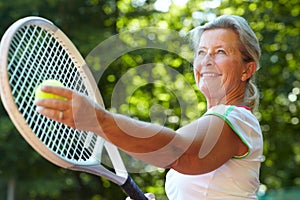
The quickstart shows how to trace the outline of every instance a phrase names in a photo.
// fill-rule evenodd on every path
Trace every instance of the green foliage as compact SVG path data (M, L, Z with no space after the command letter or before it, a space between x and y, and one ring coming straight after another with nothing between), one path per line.
M262 164L261 177L262 187L260 193L281 188L300 187L300 145L299 136L300 125L299 121L300 111L300 70L297 66L300 62L299 39L300 24L299 20L300 4L298 0L259 1L225 0L213 5L212 1L190 0L183 5L172 3L169 8L168 12L160 12L155 6L155 0L83 0L48 0L44 1L26 0L16 0L12 1L0 0L0 36L16 20L24 16L37 15L47 18L52 21L68 35L85 57L91 50L103 41L118 33L131 33L151 27L168 30L174 30L182 36L194 27L204 23L216 15L225 14L237 14L246 18L257 35L261 43L262 53L261 64L262 68L258 72L257 80L261 93L261 104L259 110L256 114L260 121L264 135L265 143L264 150L265 160ZM206 108L203 96L198 92L194 83L191 65L192 56L189 52L188 45L178 42L172 33L167 33L150 35L162 43L168 41L162 49L140 48L130 50L112 60L99 79L99 88L104 98L106 106L111 110L127 114L133 117L166 125L174 129L200 116ZM12 180L16 181L16 199L89 199L93 200L108 199L122 199L126 197L115 184L91 175L60 169L42 158L29 147L11 123L1 103L0 104L0 198L5 200L8 183ZM159 199L166 199L163 187L166 170L150 172L132 175L144 191L155 193ZM137 39L130 34L121 34L120 38L124 45L135 45L143 47L152 44L150 39ZM112 95L119 83L126 88L122 94L125 98L118 101ZM187 104L183 110L179 101L196 100L200 102L195 104ZM114 52L120 50L124 46L112 46L106 48L107 52ZM146 71L139 71L141 66L148 67ZM101 66L92 65L96 70ZM130 81L124 78L124 76L130 77ZM173 70L170 77L168 70ZM185 92L191 89L195 92ZM149 77L155 78L151 82Z

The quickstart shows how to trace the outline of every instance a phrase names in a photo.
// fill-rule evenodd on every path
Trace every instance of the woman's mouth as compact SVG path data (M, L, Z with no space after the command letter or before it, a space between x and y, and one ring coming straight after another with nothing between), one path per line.
M203 74L202 72L200 76L203 77L216 77L221 76L221 74L212 72L204 72Z

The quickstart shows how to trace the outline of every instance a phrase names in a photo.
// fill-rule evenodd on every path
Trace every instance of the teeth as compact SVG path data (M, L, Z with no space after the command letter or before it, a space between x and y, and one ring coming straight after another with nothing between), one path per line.
M221 75L214 73L213 73L205 73L200 76L205 77L216 77Z

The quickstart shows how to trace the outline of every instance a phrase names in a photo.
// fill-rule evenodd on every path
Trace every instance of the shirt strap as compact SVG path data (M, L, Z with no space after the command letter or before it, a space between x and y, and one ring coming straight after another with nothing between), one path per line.
M250 107L246 106L238 106L236 107L241 107L246 109L252 112L252 109Z

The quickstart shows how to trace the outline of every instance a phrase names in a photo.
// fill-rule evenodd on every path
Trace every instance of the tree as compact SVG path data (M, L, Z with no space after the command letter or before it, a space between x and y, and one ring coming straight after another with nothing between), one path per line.
M260 40L262 49L261 66L257 79L261 94L260 110L256 114L260 122L264 135L265 143L264 152L265 160L262 164L261 177L262 186L260 191L294 187L299 188L300 182L299 166L300 161L299 134L299 116L300 72L296 64L300 62L299 43L299 20L300 4L297 0L263 1L242 1L238 0L206 1L191 0L160 4L160 0L105 0L101 1L91 0L59 0L36 1L30 0L17 0L8 2L0 0L0 33L3 34L5 29L18 18L30 15L39 15L52 21L68 35L85 57L98 45L119 33L118 39L122 45L136 44L144 48L134 48L130 46L129 51L121 54L113 60L99 78L99 88L103 96L108 109L121 112L143 120L162 121L168 126L175 129L202 114L205 109L204 99L195 87L191 63L191 55L181 41L181 37L194 27L202 24L220 14L235 14L240 15L247 19ZM0 153L2 157L0 163L0 196L4 200L8 183L16 190L15 195L17 199L124 199L125 195L121 193L119 188L106 180L83 173L73 172L56 167L35 153L24 141L11 123L2 105L0 105ZM163 187L166 170L159 170L145 173L132 174L136 181L145 191L153 192L161 199L166 199ZM181 106L176 87L185 85L187 90L193 88L192 97L198 99L197 112L191 110L188 105L184 111ZM170 34L177 32L178 36L160 40L158 36L168 36L167 32L159 34L147 33L147 39L133 37L133 33L140 33L148 27L152 27L159 30L171 30ZM112 95L120 84L126 86L127 90L124 94L128 101L116 102ZM154 41L170 41L162 48L145 48ZM141 66L149 66L148 75L139 71ZM113 46L106 50L113 52L118 50L121 46ZM150 74L157 77L152 83L148 78ZM124 81L124 76L131 78L132 82ZM174 70L169 76L166 70Z

